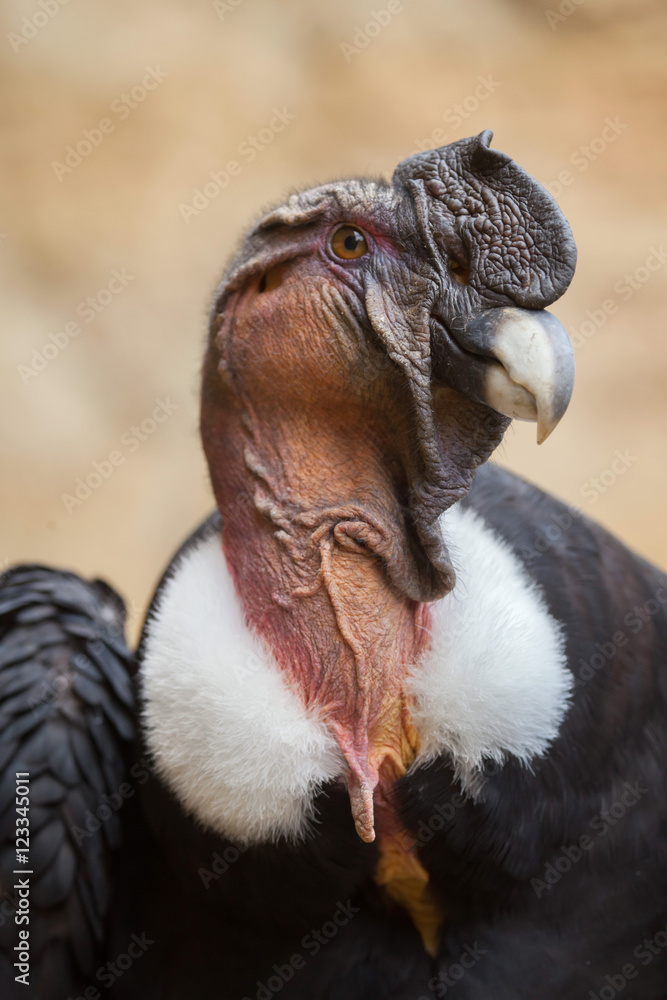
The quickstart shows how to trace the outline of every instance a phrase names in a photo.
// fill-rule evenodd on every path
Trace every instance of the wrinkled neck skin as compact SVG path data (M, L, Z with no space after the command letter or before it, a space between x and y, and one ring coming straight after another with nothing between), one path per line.
M249 623L264 640L295 691L322 714L337 739L349 767L349 793L358 834L366 841L374 839L374 804L382 814L388 790L413 759L418 745L404 688L408 671L428 644L428 607L403 596L389 581L381 556L406 529L382 455L382 443L373 433L371 417L353 405L323 412L316 402L288 414L273 400L263 409L240 396L224 407L224 431L214 436L216 456L210 467L225 472L213 483L225 527L223 548Z

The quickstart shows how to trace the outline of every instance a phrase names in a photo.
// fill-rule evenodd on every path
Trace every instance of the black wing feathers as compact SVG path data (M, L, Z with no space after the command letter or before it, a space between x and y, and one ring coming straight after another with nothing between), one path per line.
M5 1000L22 997L56 1000L78 995L95 969L104 944L102 938L109 893L110 852L120 843L120 819L104 800L113 795L124 780L134 728L134 708L131 678L133 661L123 636L124 609L121 601L105 583L84 581L72 574L37 566L19 566L0 577L0 996ZM31 972L29 988L15 981L15 951L19 929L14 921L15 907L16 831L15 772L30 772L30 805L30 925Z

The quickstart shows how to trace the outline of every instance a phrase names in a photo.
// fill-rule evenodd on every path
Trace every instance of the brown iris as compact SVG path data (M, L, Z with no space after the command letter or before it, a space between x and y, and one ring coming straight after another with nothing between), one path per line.
M348 260L359 258L368 252L368 246L366 238L362 232L354 226L348 225L342 225L334 232L331 243L333 251L337 257Z

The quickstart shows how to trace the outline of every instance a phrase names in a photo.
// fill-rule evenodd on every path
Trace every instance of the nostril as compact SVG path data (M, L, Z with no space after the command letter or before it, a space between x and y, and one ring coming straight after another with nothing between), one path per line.
M465 266L455 259L451 259L449 267L450 272L458 283L468 285L469 283L470 271L469 267Z
M271 291L280 286L282 282L285 268L283 263L275 266L263 274L258 285L258 293L263 293L267 291Z

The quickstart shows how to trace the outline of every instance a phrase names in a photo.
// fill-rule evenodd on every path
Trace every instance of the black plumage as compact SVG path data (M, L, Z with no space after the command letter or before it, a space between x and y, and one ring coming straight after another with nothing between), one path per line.
M438 958L428 958L416 931L399 908L389 908L372 879L378 851L356 837L344 789L329 785L316 801L320 820L307 844L241 848L199 828L162 784L140 747L130 764L125 736L133 722L128 694L132 662L119 641L120 610L108 590L80 582L80 600L91 630L73 635L61 623L77 594L58 599L62 575L36 567L34 578L51 584L49 630L25 642L25 675L20 682L21 629L16 610L32 606L31 574L5 575L1 649L8 639L12 662L0 674L3 714L23 694L0 738L0 748L12 747L2 784L3 890L9 905L0 930L3 996L75 997L126 949L134 934L144 935L142 959L109 986L109 996L126 998L265 997L269 978L283 975L280 995L297 1000L318 997L399 998L444 997L450 989L466 1000L519 997L574 998L632 963L637 970L630 995L637 1000L659 1000L667 974L667 950L646 947L667 925L666 679L667 617L664 610L638 618L633 609L642 608L667 586L665 576L572 509L492 465L480 471L465 504L481 514L522 560L567 631L569 663L577 678L572 709L550 754L527 769L510 760L501 768L489 766L482 798L462 802L451 765L444 758L403 778L396 787L396 803L448 914ZM8 959L16 934L11 905L14 772L31 771L33 888L35 991L15 985ZM89 834L86 820L128 774L138 796ZM623 629L629 638L603 669L582 672L597 647ZM351 917L324 946L313 936L343 904ZM639 794L618 822L601 819L629 784ZM127 729L120 735L100 709L100 691L124 718ZM103 643L108 671L91 676L99 659L84 652L89 639ZM29 714L36 700L39 720L30 730L9 727ZM214 514L178 554L220 525ZM58 676L68 680L48 704L38 703ZM123 837L113 887L109 880L111 850L120 846ZM289 958L297 953L305 965L289 974ZM595 841L591 851L576 848L582 835ZM457 976L462 955L471 965L459 982ZM80 844L72 829L87 831ZM456 810L435 808L455 801ZM546 528L561 524L558 537Z
M113 813L106 822L94 821L107 796L115 794L127 770L134 731L134 702L130 680L133 659L123 639L124 609L116 594L99 580L89 584L72 574L35 566L23 566L6 572L0 580L0 749L3 773L0 789L0 994L4 1000L25 996L48 1000L63 1000L84 990L105 950L103 931L110 892L112 849L119 844L119 823ZM22 867L16 856L16 773L29 773L29 840L30 924L16 924L16 885ZM16 983L15 946L22 926L30 931L30 986Z
M482 515L511 547L542 588L553 614L567 626L568 664L576 675L600 642L624 628L629 641L606 666L575 686L572 708L550 753L527 768L514 761L488 766L483 793L477 801L462 797L451 765L445 757L400 779L395 800L447 914L441 947L435 960L426 955L417 932L401 910L389 907L373 880L378 850L356 838L344 789L330 784L317 800L319 822L306 844L251 847L243 851L218 836L200 830L155 775L140 788L147 824L141 861L126 857L124 891L137 899L113 942L119 952L132 927L146 927L153 945L113 995L128 997L266 998L277 965L283 976L279 995L294 1000L317 997L410 1000L453 995L465 1000L572 999L602 989L630 963L638 972L626 994L636 1000L662 1000L667 982L667 948L644 946L667 928L667 604L633 633L628 616L667 586L667 578L585 517L536 488L493 465L481 469L465 504ZM348 900L353 916L316 954L312 936ZM627 784L635 790L632 804L617 821L607 810L622 800ZM289 958L302 953L305 965L286 982ZM585 835L595 844L589 851L576 846ZM557 538L546 527L565 524ZM550 537L548 552L535 542ZM173 917L187 911L187 922ZM204 524L190 544L208 529Z

